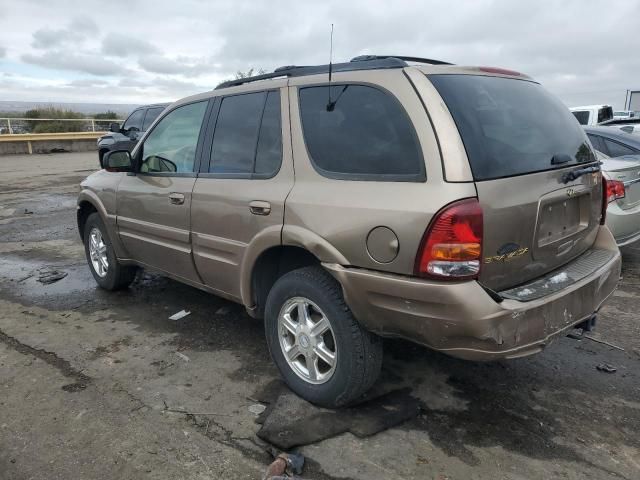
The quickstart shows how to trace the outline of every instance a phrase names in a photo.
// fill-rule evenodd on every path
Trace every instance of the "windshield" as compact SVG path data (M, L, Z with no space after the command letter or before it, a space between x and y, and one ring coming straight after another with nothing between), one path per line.
M475 180L487 180L542 171L595 160L595 155L589 146L584 132L575 118L565 105L538 84L530 81L488 76L435 74L427 76L443 98L457 126L463 141ZM554 157L564 161L552 163Z

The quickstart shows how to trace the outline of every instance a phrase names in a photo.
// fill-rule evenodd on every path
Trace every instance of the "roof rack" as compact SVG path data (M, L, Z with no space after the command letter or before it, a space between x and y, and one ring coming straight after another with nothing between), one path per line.
M341 72L363 70L404 68L408 66L407 61L432 64L435 65L451 65L446 62L415 57L362 55L355 57L348 62L333 64L331 68L333 72ZM220 89L244 84L256 81L286 77L294 77L325 73L329 73L329 65L307 66L299 66L292 65L275 68L274 72L238 79L226 81L219 84L215 89Z
M351 62L355 62L375 60L385 59L390 58L394 58L408 62L421 63L435 65L453 65L452 63L439 60L408 56L388 55L384 56L376 55L360 55L362 56L357 56L351 59Z

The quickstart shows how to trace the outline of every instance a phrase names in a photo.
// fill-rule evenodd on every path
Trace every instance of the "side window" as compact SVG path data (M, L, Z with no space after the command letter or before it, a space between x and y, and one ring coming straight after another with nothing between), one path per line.
M589 111L573 111L572 113L581 125L587 125L589 122Z
M161 119L148 136L141 148L142 161L140 171L144 173L155 173L159 172L176 173L191 173L194 169L195 154L203 118L207 107L207 100L182 106L175 109Z
M145 111L144 109L138 109L133 112L126 120L123 126L123 130L129 130L133 128L137 129L139 131L141 130Z
M256 153L255 166L255 174L272 175L278 171L281 163L282 155L282 137L281 120L280 97L279 92L268 92L260 129Z
M588 137L591 142L593 147L597 150L603 153L607 154L606 148L604 146L601 137L591 134L587 134Z
M314 165L324 176L358 180L368 180L413 181L425 180L424 163L420 147L411 121L397 99L379 89L368 86L347 84L331 86L331 93L328 86L300 88L299 92L301 116L305 141Z
M142 131L147 131L149 127L157 117L161 114L165 107L155 107L148 109L143 122Z
M209 168L210 173L250 174L254 173L267 174L274 173L279 167L281 159L280 101L279 92L259 92L230 96L222 99L214 133Z
M608 139L603 139L606 145L609 152L610 157L617 157L625 155L632 155L638 152L633 149L623 145L619 143Z

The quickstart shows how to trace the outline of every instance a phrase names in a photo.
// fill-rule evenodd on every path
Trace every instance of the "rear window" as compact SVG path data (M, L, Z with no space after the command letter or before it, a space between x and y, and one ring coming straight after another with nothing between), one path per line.
M613 114L612 107L608 106L609 107L604 107L599 109L598 114L598 123L601 123L612 119L613 118Z
M299 92L300 108L304 137L313 165L323 175L331 178L355 180L421 181L425 179L424 166L421 150L412 123L398 100L389 93L367 85L344 84L301 88Z
M572 113L581 125L588 125L590 112L588 111L573 111Z
M464 75L430 75L429 79L440 93L453 117L463 141L475 180L479 181L532 173L584 162L595 161L595 155L589 146L584 132L567 107L538 84L528 81L486 76ZM552 157L569 154L570 162L552 165Z

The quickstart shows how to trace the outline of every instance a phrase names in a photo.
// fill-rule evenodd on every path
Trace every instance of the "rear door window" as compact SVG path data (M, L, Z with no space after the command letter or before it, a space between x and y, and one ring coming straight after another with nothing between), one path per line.
M430 80L443 98L454 119L463 141L475 180L482 181L566 167L574 164L595 161L595 155L588 144L585 133L565 105L535 82L499 77L471 75L443 75L429 75ZM553 165L552 158L560 155L571 157L569 162Z
M256 152L255 165L254 173L265 175L270 175L278 171L281 163L282 155L282 135L281 122L280 99L279 92L272 91L268 93L261 124Z
M215 128L208 171L212 173L268 176L274 174L279 168L282 156L280 97L278 90L229 96L222 99Z
M322 174L331 178L361 180L419 181L425 179L424 163L419 143L411 121L398 100L389 93L370 86L348 84L344 85L306 87L299 89L300 111L305 141L314 167Z
M588 111L573 111L572 113L581 125L588 125L589 121L590 112Z
M146 131L156 118L161 114L165 107L155 107L148 109L144 119L142 130Z
M608 155L608 152L601 137L591 134L587 134L588 137L591 142L593 147L597 150Z
M141 130L145 111L144 109L138 109L133 112L126 120L123 126L123 130L128 130L135 129L139 131Z
M638 152L634 149L609 139L604 138L603 140L606 146L609 153L608 153L610 157L617 157L627 155L632 155Z

